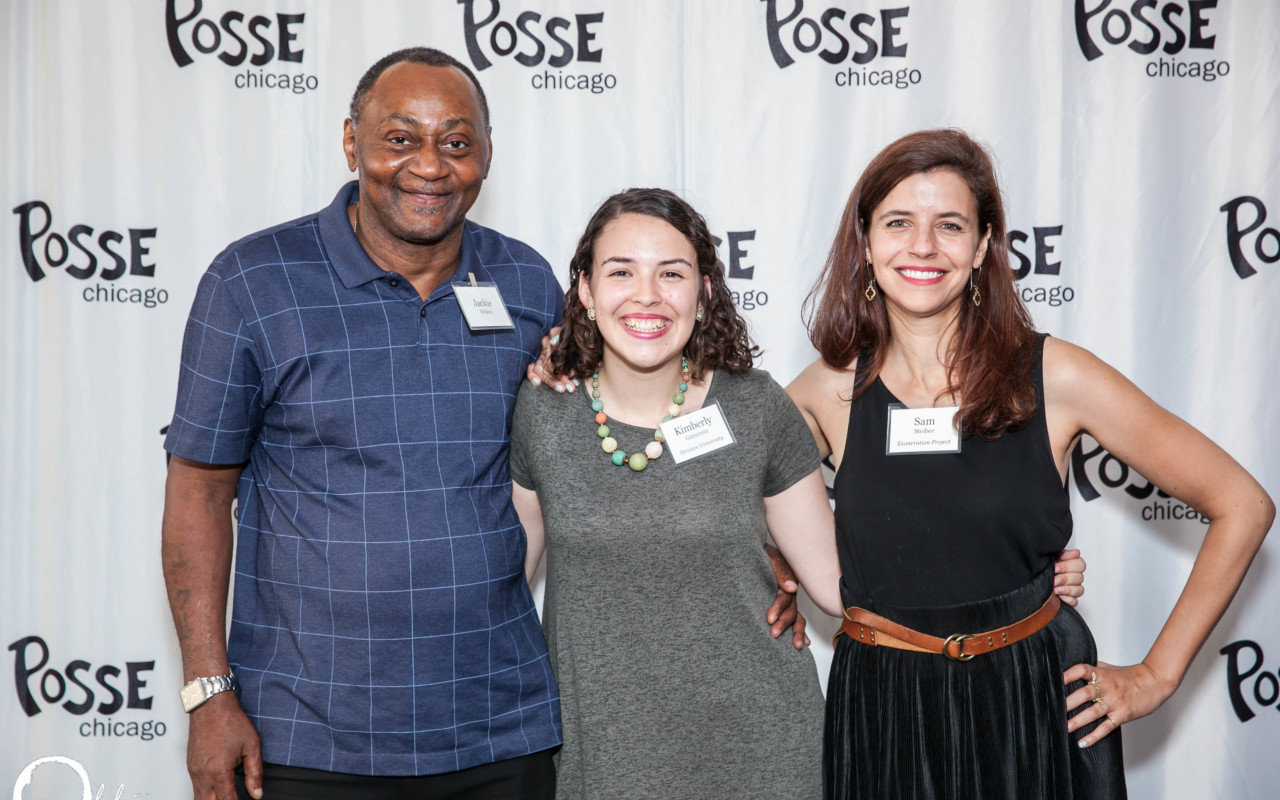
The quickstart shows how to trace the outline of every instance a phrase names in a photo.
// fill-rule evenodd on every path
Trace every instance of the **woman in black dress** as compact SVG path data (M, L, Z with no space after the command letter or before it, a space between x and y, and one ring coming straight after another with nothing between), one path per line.
M990 159L980 145L959 131L941 130L914 133L890 145L869 164L853 190L819 287L811 338L821 355L788 389L836 467L836 513L846 615L828 685L824 770L828 798L1093 798L1126 796L1118 726L1154 711L1172 694L1235 592L1274 517L1274 505L1254 479L1214 443L1149 399L1124 377L1081 348L1038 335L1012 285L1002 204ZM1074 609L1060 608L1051 595L1052 560L1072 534L1065 482L1070 450L1084 432L1151 480L1212 519L1186 588L1145 660L1132 666L1098 663L1091 634Z

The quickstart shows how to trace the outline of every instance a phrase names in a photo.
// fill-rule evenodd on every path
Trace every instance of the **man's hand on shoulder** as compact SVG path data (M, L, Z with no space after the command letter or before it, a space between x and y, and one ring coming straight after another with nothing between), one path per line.
M551 328L549 335L543 337L541 351L538 359L527 367L526 377L535 386L546 384L548 388L552 388L561 393L568 392L574 392L579 382L574 375L564 376L556 375L553 370L550 357L552 347L558 344L561 328Z

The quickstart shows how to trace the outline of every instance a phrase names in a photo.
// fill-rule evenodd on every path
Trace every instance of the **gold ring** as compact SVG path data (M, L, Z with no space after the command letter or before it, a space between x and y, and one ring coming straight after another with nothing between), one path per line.
M1091 677L1090 681L1088 683L1096 687L1099 683L1097 671L1093 671Z
M1094 701L1095 705L1099 706L1105 715L1107 711L1107 706L1105 700L1100 696Z
M1111 721L1115 728L1119 729L1120 725L1108 712L1105 717L1110 721Z
M1102 700L1102 694L1099 686L1093 683L1093 687L1095 690L1095 702Z

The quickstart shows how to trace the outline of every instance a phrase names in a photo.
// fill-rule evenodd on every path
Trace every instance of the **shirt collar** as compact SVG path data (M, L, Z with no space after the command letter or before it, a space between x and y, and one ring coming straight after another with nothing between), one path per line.
M339 190L333 202L319 213L319 226L321 239L333 269L346 288L354 288L385 276L386 272L376 265L360 245L351 226L347 208L358 200L358 181L350 181Z
M388 274L372 260L359 242L351 226L346 208L359 200L359 181L350 181L339 190L333 202L319 213L320 236L335 273L346 288L354 288L384 277ZM466 282L468 273L474 274L477 281L486 281L491 278L480 260L471 239L480 233L479 227L467 219L464 223L459 264L454 274L433 292L433 296L452 292L452 282Z

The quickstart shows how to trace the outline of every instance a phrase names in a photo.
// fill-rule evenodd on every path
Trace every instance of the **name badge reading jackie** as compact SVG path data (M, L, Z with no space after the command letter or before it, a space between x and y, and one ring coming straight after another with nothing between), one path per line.
M888 406L888 428L886 448L886 455L930 454L937 453L958 453L962 450L960 437L953 424L955 414L959 411L959 406L912 409L895 403Z
M660 426L668 449L675 463L679 464L734 444L735 440L718 403L713 403L698 410L664 422Z
M454 294L470 330L477 331L513 329L513 323L497 286L491 283L454 284Z

